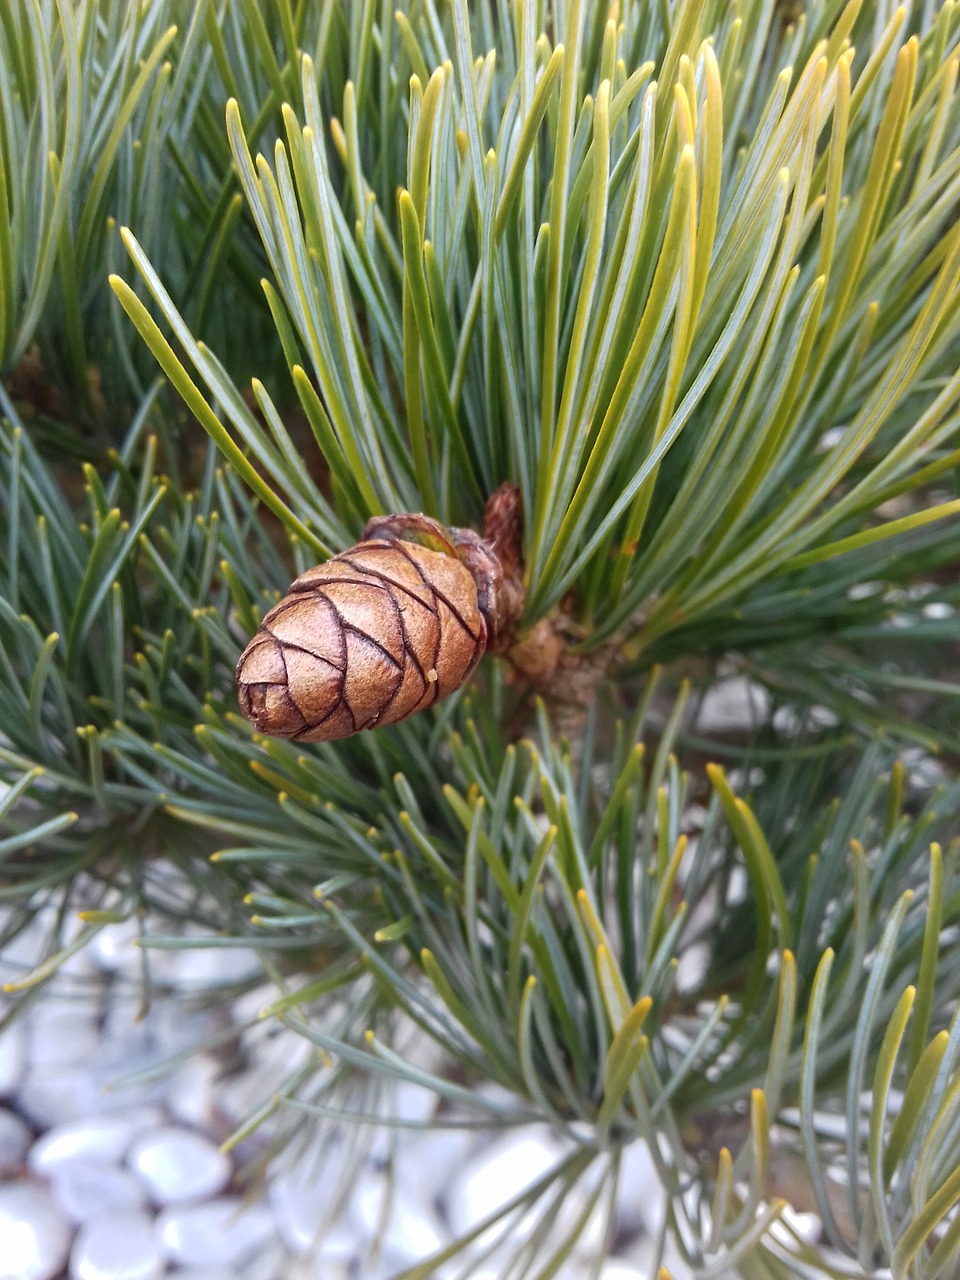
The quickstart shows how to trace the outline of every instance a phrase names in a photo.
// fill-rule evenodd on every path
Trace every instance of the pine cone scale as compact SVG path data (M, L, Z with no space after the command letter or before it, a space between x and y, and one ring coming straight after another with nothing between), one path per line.
M305 650L289 646L284 656L288 675L288 690L306 725L313 724L325 718L338 703L342 692L344 681L344 673L327 661Z
M381 566L375 564L369 566L359 557L351 555L347 558L346 552L344 560L358 573L377 578L387 587L404 594L435 614L436 608L433 602L434 594L432 590L414 570L411 564L409 577L403 578L398 574L386 573Z
M368 638L399 667L403 659L403 640L387 588L381 582L357 582L334 579L316 589L316 593L328 602L333 609L343 631L353 631Z
M482 631L485 639L486 628L476 605L476 588L473 593L474 616L477 624L472 628L454 605L451 598L461 594L464 569L461 564L449 557L438 557L436 553L407 543L401 550L401 554L412 563L421 580L437 600L445 606L474 640L479 640ZM430 565L431 577L427 578L423 571L423 566L419 557L433 557L438 563Z
M404 661L401 680L385 704L380 717L380 723L395 723L422 709L436 698L436 686L428 680L418 652L433 652L435 666L441 640L440 623L437 610L427 605L405 587L394 584L388 593L395 612L403 643ZM405 620L410 613L410 626Z
M346 660L345 645L335 609L320 593L307 596L298 595L286 598L265 616L260 629L272 636L283 646L291 645L305 650L343 671Z
M303 743L309 743L334 740L350 736L359 730L346 701L342 699L329 714L316 724L308 726L294 736L293 740Z
M260 631L248 648L246 654L245 675L250 684L285 685L287 681L287 673L282 649L271 634Z

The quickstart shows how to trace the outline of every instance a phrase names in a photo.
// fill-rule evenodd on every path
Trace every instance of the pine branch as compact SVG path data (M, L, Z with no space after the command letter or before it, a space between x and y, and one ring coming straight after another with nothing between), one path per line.
M254 160L236 101L228 106L226 135L274 278L269 290L291 378L335 480L336 505L355 530L372 513L420 508L450 523L477 522L483 498L504 478L521 485L526 513L527 623L573 608L583 644L640 665L690 652L708 631L718 648L755 642L732 622L742 609L764 609L785 635L806 619L805 581L840 600L848 578L875 567L889 586L917 581L952 537L957 507L939 487L956 427L960 255L953 176L958 156L951 70L959 36L948 18L910 35L898 10L871 51L845 47L867 18L850 5L819 40L799 29L780 44L764 24L710 31L693 5L646 39L661 57L627 74L636 9L605 29L606 62L589 59L571 9L572 48L517 29L507 42L528 41L524 73L509 57L473 62L465 11L455 5L451 28L402 19L402 43L420 74L387 133L406 161L403 193L382 206L357 139L385 135L375 98L345 84L342 121L323 108L326 68L302 59L303 123L285 106L286 141ZM216 442L291 528L302 519L330 537L334 520L300 484L296 467L255 430L240 395L191 332L132 232L124 233L134 263L191 364L231 420L224 426L125 284L113 281L122 303ZM732 144L745 120L755 121L754 142L739 156ZM258 383L254 391L276 435L280 419ZM578 100L570 77L582 76L591 93ZM256 481L240 449L264 469ZM798 70L780 70L791 47ZM543 324L545 349L528 339Z
M886 1265L906 1280L951 1274L957 1263L958 915L955 755L957 369L960 281L957 4L909 15L871 5L810 6L791 20L775 5L566 4L499 6L205 5L30 4L0 11L0 458L0 949L33 919L45 922L43 956L9 988L22 1008L101 927L144 918L145 1004L151 952L198 946L255 948L276 995L268 1010L315 1049L233 1135L236 1142L270 1114L293 1136L309 1114L332 1131L380 1124L397 1082L432 1090L452 1125L552 1124L567 1144L558 1166L441 1259L473 1267L485 1252L510 1275L553 1275L594 1213L609 1226L624 1150L645 1141L669 1199L664 1238L699 1275L857 1275ZM476 528L487 496L505 479L524 495L527 644L558 643L592 698L572 744L500 663L485 662L473 689L408 722L312 747L257 735L235 711L236 655L294 576L354 541L369 516L419 510ZM749 672L771 695L748 733L699 738L681 665L706 689L720 664ZM151 372L154 359L216 448L197 449L186 417ZM800 1240L785 1205L819 1216L823 1247ZM182 874L173 893L155 872L161 855ZM408 1048L416 1036L436 1050L430 1069ZM122 246L136 269L136 286L120 278Z

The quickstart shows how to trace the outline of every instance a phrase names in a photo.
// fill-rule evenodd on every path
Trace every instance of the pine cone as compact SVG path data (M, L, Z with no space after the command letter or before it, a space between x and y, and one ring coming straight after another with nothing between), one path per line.
M478 582L474 562L469 569L456 550L457 534L468 542L472 556L485 554L476 533L446 530L423 517L403 516L394 521L416 522L421 538L446 549L436 551L405 538L372 536L298 577L283 600L269 612L237 663L240 708L262 733L307 743L343 738L363 729L400 721L458 689L474 669L495 629L494 620L484 616L477 585L486 598L496 598L496 584ZM390 518L372 522L368 533L382 534ZM490 556L485 572L498 573Z

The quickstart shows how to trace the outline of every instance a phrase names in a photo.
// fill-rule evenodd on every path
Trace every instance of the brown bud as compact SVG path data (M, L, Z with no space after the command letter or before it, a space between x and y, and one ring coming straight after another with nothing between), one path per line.
M308 742L334 740L377 725L399 722L461 687L486 649L492 628L484 614L473 562L458 551L460 531L447 530L424 517L403 516L400 537L387 536L389 517L372 523L369 538L298 577L280 603L267 614L236 666L240 707L261 733ZM495 597L495 585L480 583L483 599ZM464 531L462 537L480 546L477 535Z

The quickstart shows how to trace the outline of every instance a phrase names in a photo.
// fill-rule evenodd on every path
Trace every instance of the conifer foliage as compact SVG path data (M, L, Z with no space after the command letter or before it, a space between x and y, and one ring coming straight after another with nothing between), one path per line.
M624 1151L645 1142L669 1201L659 1248L701 1276L950 1278L960 1270L960 881L958 877L960 566L960 4L764 0L401 0L184 1L27 0L0 8L0 946L33 919L47 922L47 957L8 991L4 1024L102 927L149 911L167 930L143 937L146 1007L151 948L252 945L277 996L268 1010L316 1049L251 1119L361 1131L399 1080L436 1092L445 1123L555 1124L571 1153L476 1236L408 1271L409 1280L493 1251L504 1277L557 1275L595 1212L610 1225ZM239 715L233 672L240 652L293 580L357 542L369 520L418 512L445 529L479 529L489 497L514 484L524 513L509 645L482 660L469 686L420 714L335 743L265 737ZM735 676L754 692L753 714L724 732L704 712ZM176 862L184 890L174 900L153 874L157 859ZM802 1235L794 1210L817 1215L819 1244ZM434 1046L431 1067L407 1048L414 1033Z

